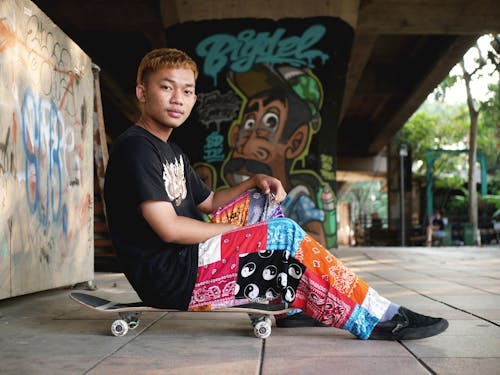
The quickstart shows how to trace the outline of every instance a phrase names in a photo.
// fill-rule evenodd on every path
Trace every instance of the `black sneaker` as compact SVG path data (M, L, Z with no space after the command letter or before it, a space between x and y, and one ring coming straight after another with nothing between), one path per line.
M285 318L276 318L276 327L286 328L307 327L326 327L328 326L316 320L310 316L301 311L295 314L286 316Z
M420 339L433 336L441 333L447 329L449 324L447 320L442 318L435 318L419 314L403 307L400 307L397 314L390 320L378 323L373 330L369 338L375 340L405 340Z

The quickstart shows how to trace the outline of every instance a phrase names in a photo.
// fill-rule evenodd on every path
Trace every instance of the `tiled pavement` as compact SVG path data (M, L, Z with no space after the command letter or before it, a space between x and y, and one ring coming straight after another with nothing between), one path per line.
M271 336L265 340L254 338L247 315L238 313L143 313L140 326L122 338L110 335L109 328L115 317L90 311L68 299L69 289L64 288L0 301L0 374L107 374L192 374L201 375L238 374L406 374L500 374L500 246L485 247L395 248L341 248L333 252L386 297L413 310L429 315L446 317L450 323L449 329L441 335L423 340L395 342L357 340L347 332L328 328L274 328ZM122 301L129 301L137 298L121 273L96 273L95 279L98 289L90 293Z

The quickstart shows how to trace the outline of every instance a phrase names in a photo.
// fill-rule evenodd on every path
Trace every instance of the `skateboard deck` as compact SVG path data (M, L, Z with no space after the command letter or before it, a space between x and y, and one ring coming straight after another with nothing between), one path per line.
M141 313L146 312L180 312L182 310L157 308L148 306L142 302L122 303L108 300L97 296L84 293L73 292L68 296L78 303L92 310L104 313L118 313L120 319L115 320L111 326L111 331L114 336L123 336L127 334L128 330L137 328L140 320ZM292 310L284 304L249 303L248 304L208 311L187 311L192 313L215 312L238 312L247 313L251 320L254 330L255 336L259 338L267 338L271 333L271 328L272 324L271 317L275 315L284 314Z

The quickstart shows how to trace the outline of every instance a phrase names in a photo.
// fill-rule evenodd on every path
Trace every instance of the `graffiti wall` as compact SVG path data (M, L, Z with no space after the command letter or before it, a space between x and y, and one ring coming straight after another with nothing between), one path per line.
M93 192L92 143L93 84L90 59L31 2L24 0L5 0L0 2L0 234L0 299L88 280L93 278L93 223L92 196Z
M304 229L329 248L336 247L337 241L335 180L335 162L337 126L353 32L350 26L338 18L322 17L320 18L271 20L263 19L241 19L192 22L176 25L167 30L168 46L186 50L197 62L200 72L197 84L198 101L188 123L173 133L172 140L180 144L189 154L198 173L211 188L215 189L236 184L257 173L273 175L281 180L289 196L282 204L286 215L296 220Z

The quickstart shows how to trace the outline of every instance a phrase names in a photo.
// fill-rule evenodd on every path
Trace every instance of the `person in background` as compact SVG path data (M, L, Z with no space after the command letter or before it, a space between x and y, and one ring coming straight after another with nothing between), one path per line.
M427 246L432 246L433 240L436 239L440 241L446 236L444 218L444 214L442 210L436 210L435 215L431 219L429 224L427 228L427 240L426 242Z
M371 215L371 230L374 231L379 232L381 229L382 231L382 221L378 213L379 212L374 211Z

